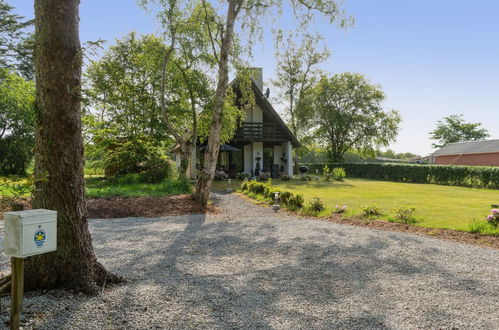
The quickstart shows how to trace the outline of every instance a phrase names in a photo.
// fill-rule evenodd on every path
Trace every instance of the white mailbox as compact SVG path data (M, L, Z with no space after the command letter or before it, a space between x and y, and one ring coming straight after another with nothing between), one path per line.
M56 250L57 246L57 211L42 209L35 209L26 211L8 212L4 214L5 233L4 242L4 253L12 257L23 258Z

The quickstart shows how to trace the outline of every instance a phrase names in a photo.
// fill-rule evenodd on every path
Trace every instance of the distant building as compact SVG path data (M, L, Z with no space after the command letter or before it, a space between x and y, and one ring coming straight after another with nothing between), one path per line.
M499 166L499 140L488 140L484 141L475 141L456 143L450 143L433 153L430 158L430 163L440 165L457 165L480 166Z

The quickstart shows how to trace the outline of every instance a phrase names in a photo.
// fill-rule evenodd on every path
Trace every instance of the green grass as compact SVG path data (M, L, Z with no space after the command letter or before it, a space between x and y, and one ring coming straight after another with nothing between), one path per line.
M122 180L108 180L101 176L86 176L86 196L90 198L98 198L119 196L124 197L164 196L178 194L191 193L193 188L190 183L176 180L174 181L168 180L164 182L156 184L137 183L129 178ZM17 194L16 189L16 185L27 183L27 179L14 177L0 177L0 197L11 197ZM20 197L28 197L31 193L25 190Z
M30 193L29 188L28 190L29 183L27 178L18 177L14 176L7 177L0 177L0 197L4 196L5 197L12 197L16 196L23 197L28 197Z
M137 197L154 196L158 197L170 195L190 193L192 192L192 185L186 181L170 181L170 180L157 184L135 183L122 182L115 180L108 180L102 177L91 177L86 179L86 196L89 198L94 198L113 197L117 196L124 197Z
M345 216L361 216L363 206L375 204L380 207L384 219L395 218L395 208L404 205L410 205L415 207L415 225L432 228L443 228L466 231L473 231L473 228L480 227L480 232L490 234L499 234L499 228L493 228L484 221L490 210L490 205L499 203L499 191L487 189L471 188L424 184L401 183L358 179L347 179L341 182L316 180L310 181L293 180L289 181L274 180L275 187L295 193L303 194L306 200L318 197L322 199L329 211L337 205L347 205L348 209Z

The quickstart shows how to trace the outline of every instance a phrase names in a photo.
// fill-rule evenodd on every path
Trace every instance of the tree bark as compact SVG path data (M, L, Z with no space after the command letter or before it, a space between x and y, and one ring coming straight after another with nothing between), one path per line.
M207 205L214 177L220 146L220 138L223 108L228 87L229 55L232 43L234 30L234 25L238 14L241 9L243 1L239 0L231 0L229 3L224 31L222 37L218 67L218 82L215 97L212 120L210 125L209 136L204 161L204 165L196 186L195 199L203 205Z
M82 157L83 151L80 96L82 55L79 38L79 0L35 0L35 26L36 46L35 50L37 123L35 149L35 183L33 207L50 209L58 211L57 226L58 247L57 251L28 258L25 265L25 289L48 289L60 287L87 293L95 293L100 285L121 280L120 278L108 273L96 259L86 217L85 194Z

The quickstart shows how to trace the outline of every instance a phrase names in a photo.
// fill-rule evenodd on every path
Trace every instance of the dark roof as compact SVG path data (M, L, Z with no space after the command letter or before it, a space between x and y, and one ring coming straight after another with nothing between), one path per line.
M482 141L474 141L466 142L450 143L446 145L432 154L433 156L454 155L468 154L485 153L499 153L499 140L486 140Z
M285 123L277 112L270 103L253 79L251 77L252 85L256 101L258 103L261 105L263 111L265 111L272 116L275 120L282 128L285 132L292 144L294 148L300 147L300 144L296 137ZM230 86L234 87L237 82L237 78L230 83Z

